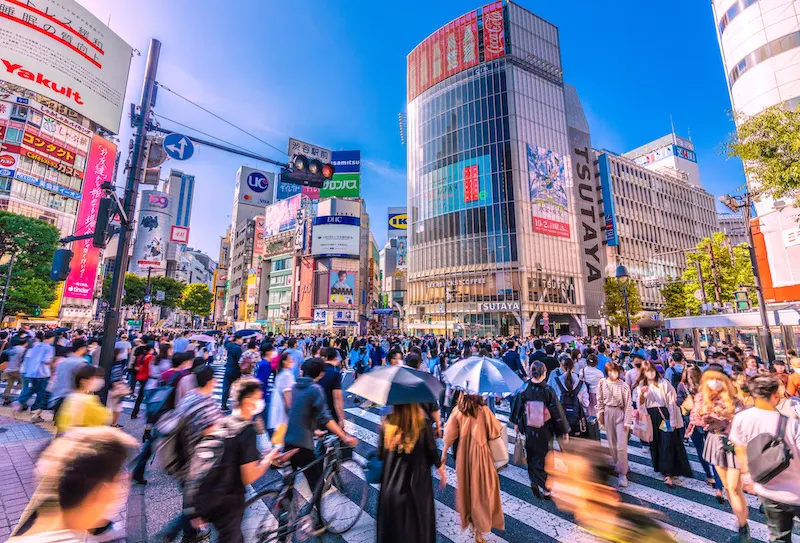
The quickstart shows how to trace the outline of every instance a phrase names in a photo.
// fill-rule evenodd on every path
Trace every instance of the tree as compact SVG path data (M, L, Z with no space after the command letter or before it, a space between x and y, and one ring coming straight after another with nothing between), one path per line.
M214 296L205 284L196 283L187 285L183 291L183 297L181 301L180 307L191 315L193 321L195 316L207 317L211 311L211 304Z
M751 179L757 180L759 196L766 195L778 198L800 189L800 106L794 110L788 110L779 105L775 105L752 117L741 115L737 117L738 125L737 131L731 135L725 145L729 158L736 157L742 160L746 172Z
M48 222L0 210L0 257L15 254L5 311L8 315L22 314L31 315L52 305L56 299L55 290L57 284L48 278L52 261L60 236L59 230ZM0 277L4 280L10 263L6 261L0 268Z
M125 293L121 303L122 306L139 306L144 302L144 298L146 286L146 279L132 273L125 273L123 288ZM107 276L104 280L103 285L103 298L107 300L110 294L111 276Z
M158 305L164 308L171 309L178 307L181 302L185 285L183 282L167 277L158 276L151 278L151 291L153 298L153 303ZM164 300L160 301L156 300L156 291L162 291L166 294Z
M604 314L608 321L611 325L625 329L627 325L624 299L623 294L623 282L615 278L608 278L603 287L605 295ZM640 294L636 285L633 281L628 281L625 285L627 293L628 307L628 311L631 323L637 322L641 318L637 315L643 310Z
M665 301L665 305L662 312L665 317L672 317L685 316L687 308L687 301L685 283L680 280L674 280L670 277L668 281L660 290L661 294Z

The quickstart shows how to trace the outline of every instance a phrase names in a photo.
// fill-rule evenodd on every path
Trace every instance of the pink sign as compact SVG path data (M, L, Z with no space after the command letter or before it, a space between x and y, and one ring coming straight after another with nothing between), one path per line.
M534 216L533 219L534 232L559 237L570 238L570 224Z
M103 183L112 181L116 151L116 145L95 134L91 143L83 186L82 197L78 212L75 230L75 235L89 234L94 232L100 200L105 196L101 187ZM64 297L83 299L93 299L100 249L93 247L91 238L73 243L74 254L70 272L66 280L64 291Z

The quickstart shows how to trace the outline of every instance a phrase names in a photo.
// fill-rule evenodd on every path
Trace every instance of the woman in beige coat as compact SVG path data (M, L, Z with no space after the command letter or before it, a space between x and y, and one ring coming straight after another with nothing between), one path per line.
M482 396L462 394L448 421L444 437L444 449L442 453L442 464L446 461L447 452L454 442L458 440L456 452L456 471L458 482L456 494L456 509L460 513L462 529L472 526L475 531L475 542L480 543L485 541L483 534L495 529L504 530L504 519L500 496L500 483L488 442L500 436L502 431L502 425L494 416L484 402Z

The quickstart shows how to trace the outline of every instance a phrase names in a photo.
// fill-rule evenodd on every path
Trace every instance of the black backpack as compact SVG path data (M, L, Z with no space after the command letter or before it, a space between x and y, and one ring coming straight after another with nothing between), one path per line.
M577 385L570 391L566 389L559 378L554 379L561 392L560 399L566 418L570 425L572 433L581 433L585 431L585 426L586 422L584 409L578 397L578 392L584 384L583 380L579 380Z
M670 375L670 381L674 388L678 389L677 388L680 383L682 378L683 372L676 372L674 367L673 370ZM686 371L685 366L683 371Z
M784 435L789 419L783 415L779 415L779 423L776 433L762 433L757 435L748 443L746 448L748 467L753 481L760 484L766 484L779 474L786 470L792 459L792 452L787 446L784 440Z

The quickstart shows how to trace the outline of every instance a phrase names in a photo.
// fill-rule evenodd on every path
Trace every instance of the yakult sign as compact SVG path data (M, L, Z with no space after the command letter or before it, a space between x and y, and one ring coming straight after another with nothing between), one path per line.
M53 100L86 117L114 133L119 133L120 123L132 49L98 19L74 0L39 0L35 2L8 1L0 15L0 78Z
M101 187L104 182L111 182L116 154L116 146L111 142L95 134L92 139L81 200L75 231L76 236L93 233L96 225L99 202L104 197L104 192ZM75 242L73 250L75 254L70 272L65 283L64 293L65 297L92 300L94 290L100 249L93 247L91 238Z

